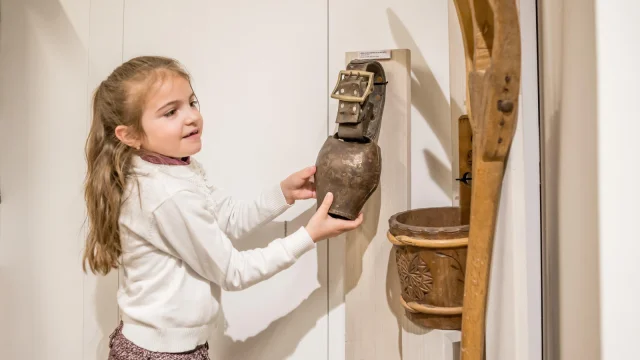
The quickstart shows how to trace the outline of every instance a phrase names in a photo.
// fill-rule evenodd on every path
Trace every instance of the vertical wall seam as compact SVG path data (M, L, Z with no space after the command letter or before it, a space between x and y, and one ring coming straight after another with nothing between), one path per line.
M330 88L330 44L330 0L326 0L326 88L325 95ZM330 315L331 305L331 297L332 295L330 290L328 290L326 299L327 319L327 342L326 348L327 360L330 360L331 352L331 319ZM330 241L326 241L326 281L328 289L331 289L330 282L330 268L329 264L330 256ZM329 120L330 116L330 103L328 95L326 98L326 117L325 121L326 129L326 135L329 136L330 132Z
M121 17L122 23L121 46L121 63L125 62L124 61L124 54L125 32L125 18L126 0L122 0L122 13ZM116 317L116 324L120 322L120 309L118 304L116 307L117 308ZM121 266L118 269L117 280L117 284L119 289L121 285L120 280L120 273L122 270Z
M92 0L89 1L88 22L88 36L86 61L87 61L85 102L87 107L85 113L88 116L85 124L85 134L88 134L91 124L91 103L92 105L91 97L92 92L89 87L90 83L90 78L91 72L90 68L91 60L91 49L92 23L91 19L92 11ZM85 314L86 306L85 302L86 284L86 274L82 274L82 298L83 296L82 305L82 335L81 352L84 357L85 351L85 338L86 334L85 321ZM86 235L86 228L82 233L84 238ZM86 208L85 210L85 216L86 214Z
M123 0L122 5L122 25L121 44L121 62L124 63L124 53L125 33L125 14L126 4L126 0Z

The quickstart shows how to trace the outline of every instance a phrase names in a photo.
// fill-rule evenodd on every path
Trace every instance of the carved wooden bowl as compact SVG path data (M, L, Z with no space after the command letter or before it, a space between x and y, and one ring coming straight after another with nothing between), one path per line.
M402 291L400 300L405 308L406 315L411 321L427 328L447 330L460 330L461 325L469 225L461 225L461 213L459 207L441 207L410 210L395 214L389 220L388 240L394 245L396 253L396 263Z

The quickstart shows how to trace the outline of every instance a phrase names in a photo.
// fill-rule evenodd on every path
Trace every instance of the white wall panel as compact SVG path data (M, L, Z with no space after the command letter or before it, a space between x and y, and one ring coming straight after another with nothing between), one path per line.
M267 2L245 1L223 2L127 0L124 11L124 60L147 53L174 57L184 64L192 75L194 88L199 98L205 122L203 134L204 148L197 157L208 170L212 182L243 198L256 197L261 187L277 183L291 173L315 163L316 156L326 137L327 70L326 21L326 1L284 1ZM212 341L212 357L228 359L325 359L327 349L327 331L326 244L322 243L317 250L307 254L291 268L265 282L241 292L226 292L222 294L223 321ZM306 201L292 209L264 229L241 241L239 248L262 247L270 240L284 235L285 227L291 232L305 224L315 209L315 201Z
M289 1L258 2L249 0L204 2L195 0L175 1L127 0L125 11L124 59L144 54L159 54L175 57L183 63L194 77L194 87L200 101L205 123L203 136L204 146L200 155L210 172L211 179L218 185L246 196L258 195L259 186L278 182L292 172L315 163L315 157L326 135L326 104L327 100L326 69L326 3L318 0L301 2ZM281 219L290 219L310 206L309 202Z
M543 183L544 195L545 265L544 270L545 282L545 358L564 360L601 360L601 351L600 298L599 230L598 173L598 92L595 14L595 0L542 0L540 6L542 55L541 94L543 117Z
M0 213L0 344L2 359L68 359L79 360L83 358L83 277L80 266L84 209L82 183L85 170L83 152L86 130L87 101L86 94L88 58L89 2L80 0L54 1L38 0L2 1L2 21L0 25L0 171L2 179L2 201Z
M640 175L637 165L640 143L636 140L640 127L637 121L640 112L637 106L637 85L640 80L638 65L640 54L635 46L640 29L636 19L640 11L638 2L607 1L595 0L595 31L597 55L597 106L598 198L600 218L598 222L599 244L599 262L601 341L601 360L612 360L638 357L634 344L640 331L640 311L637 306L637 300L640 293L640 285L637 280L640 270L638 259L640 235L635 227L640 215L637 205L640 200L640 190L636 185L626 186L626 179L637 179Z

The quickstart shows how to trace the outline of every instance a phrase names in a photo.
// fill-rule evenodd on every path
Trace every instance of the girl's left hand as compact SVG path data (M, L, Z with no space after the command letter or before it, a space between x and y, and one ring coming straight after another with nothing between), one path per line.
M281 182L281 188L288 204L291 205L297 200L302 200L316 197L316 189L312 177L316 171L316 166L311 166L292 174Z

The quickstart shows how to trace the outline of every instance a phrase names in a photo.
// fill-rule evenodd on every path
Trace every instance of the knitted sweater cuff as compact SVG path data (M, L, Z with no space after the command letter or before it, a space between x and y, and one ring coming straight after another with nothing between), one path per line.
M316 247L316 243L312 239L304 227L300 227L297 231L281 240L283 245L290 255L297 259L307 252Z
M263 194L263 203L265 208L275 217L281 214L288 209L293 206L288 204L284 195L281 188L280 183L267 189Z

